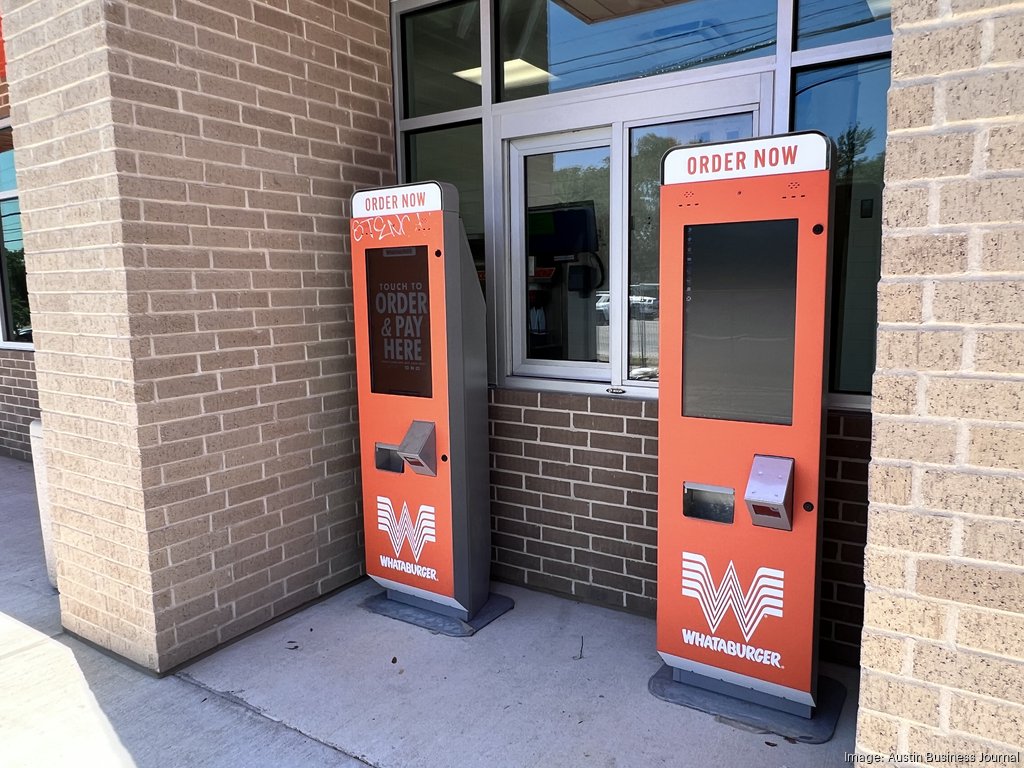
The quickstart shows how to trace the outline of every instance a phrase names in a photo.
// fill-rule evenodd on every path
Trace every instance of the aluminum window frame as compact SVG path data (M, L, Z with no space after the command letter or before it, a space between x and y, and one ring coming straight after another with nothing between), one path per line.
M611 349L608 363L565 360L544 360L528 357L525 303L527 291L525 271L526 190L526 159L532 156L583 149L608 148L610 159L614 156L614 137L610 126L525 137L508 141L509 168L508 219L508 252L509 314L511 320L507 330L508 366L509 376L551 378L603 382L611 378ZM621 216L612 194L614 170L610 167L609 194L609 262L612 257L612 244L617 236L615 221ZM612 268L609 263L609 291L613 291Z
M486 284L489 381L503 387L588 394L620 394L645 399L657 398L657 382L628 382L625 338L610 341L610 358L617 345L618 366L612 356L612 384L555 378L513 375L511 293L510 277L509 160L510 127L532 112L547 109L575 114L589 102L603 102L607 113L611 111L606 100L635 95L645 100L661 89L687 85L718 83L725 78L757 74L767 85L755 123L756 136L788 131L792 117L792 77L795 69L892 54L892 34L795 51L795 0L778 0L775 54L586 88L505 102L495 102L494 75L495 27L492 0L480 0L480 58L482 71L481 106L412 118L403 116L404 103L400 31L402 14L444 4L445 0L394 0L391 4L392 56L395 113L396 161L399 181L407 181L404 132L475 120L481 121L484 165L484 220L487 279ZM870 396L829 392L826 396L828 406L869 411ZM623 121L604 120L587 125L588 129L612 124L614 142L629 141ZM609 305L611 314L626 314L629 296L621 296L623 281L628 284L628 275L618 274L620 300ZM629 193L621 187L628 178L621 154L612 157L612 172L620 175L620 195ZM628 252L609 256L623 270L628 270ZM538 134L582 129L544 125ZM623 248L622 241L615 241L610 248ZM622 222L609 223L623 230ZM687 120L689 112L678 117Z

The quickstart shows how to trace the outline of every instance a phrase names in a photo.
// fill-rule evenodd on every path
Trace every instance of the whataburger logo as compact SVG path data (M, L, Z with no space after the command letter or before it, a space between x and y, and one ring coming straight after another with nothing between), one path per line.
M378 530L386 532L388 536L395 554L394 558L380 554L380 566L437 581L436 569L421 566L417 563L427 542L436 542L436 514L434 506L420 505L414 525L412 521L408 506L404 501L401 514L397 519L391 500L384 496L377 496ZM411 563L400 559L404 542L408 543L415 562Z
M730 655L777 667L781 666L779 653L748 644L760 623L767 616L783 617L784 571L763 567L757 570L749 589L745 593L739 581L734 564L731 560L721 581L716 587L706 559L703 555L683 551L682 556L682 595L696 599L711 631L710 635L687 629L682 630L684 642ZM731 606L746 643L726 640L715 635L727 611Z

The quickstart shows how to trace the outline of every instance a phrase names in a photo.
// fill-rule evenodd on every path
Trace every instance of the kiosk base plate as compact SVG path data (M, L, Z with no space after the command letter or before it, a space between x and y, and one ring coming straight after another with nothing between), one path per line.
M514 607L514 601L506 596L491 592L487 600L477 613L467 621L395 600L389 599L386 592L381 592L364 600L362 604L369 611L424 628L437 633L452 637L469 637Z
M824 743L832 739L846 696L846 689L839 681L819 675L817 690L818 705L809 719L723 694L675 681L673 677L673 667L663 665L650 679L648 686L650 693L664 701L698 710L715 716L717 720L748 730L764 733L771 733L800 742L815 744Z

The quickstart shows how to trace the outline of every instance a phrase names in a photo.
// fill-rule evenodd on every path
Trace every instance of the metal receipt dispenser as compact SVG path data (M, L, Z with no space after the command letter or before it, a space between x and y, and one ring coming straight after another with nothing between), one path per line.
M822 515L820 489L827 280L831 233L832 144L822 133L799 133L734 142L676 147L664 156L661 195L661 292L657 647L675 682L706 689L810 719L817 704L816 639L819 548Z
M352 199L351 235L362 480L367 574L387 590L385 602L412 608L380 611L415 623L430 624L437 615L468 623L467 630L447 634L470 634L481 626L479 619L486 604L487 621L511 607L511 601L496 613L489 598L490 529L484 300L459 214L458 194L452 185L430 182L357 192Z

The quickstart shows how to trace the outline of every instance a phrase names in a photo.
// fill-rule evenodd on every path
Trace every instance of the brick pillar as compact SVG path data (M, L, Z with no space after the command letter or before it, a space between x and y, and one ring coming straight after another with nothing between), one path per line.
M62 619L68 629L154 670L163 671L360 575L362 567L358 500L350 269L342 235L349 197L355 188L393 180L388 4L349 2L343 15L317 3L292 0L288 13L254 0L191 2L2 0L37 354L36 358L57 537Z
M1024 478L1024 381L1024 281L1020 280L1024 232L1020 225L1024 180L1021 146L1024 138L1024 5L970 0L918 2L894 2L893 84L890 92L878 346L865 582L867 586L858 739L859 750L878 753L1008 753L1024 748Z

